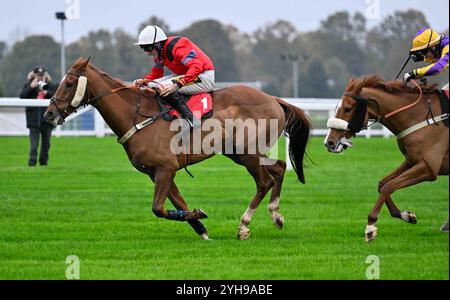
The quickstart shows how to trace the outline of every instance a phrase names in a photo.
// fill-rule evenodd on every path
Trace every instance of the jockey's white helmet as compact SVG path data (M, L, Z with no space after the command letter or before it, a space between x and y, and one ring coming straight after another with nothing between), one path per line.
M137 45L152 45L159 42L167 40L167 37L163 30L159 27L155 25L151 25L144 28L141 32L139 36L139 42L134 44Z

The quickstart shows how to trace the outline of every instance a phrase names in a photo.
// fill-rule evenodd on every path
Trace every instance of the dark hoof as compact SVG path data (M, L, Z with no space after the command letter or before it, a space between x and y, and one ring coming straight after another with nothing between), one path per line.
M202 210L200 209L194 209L193 211L194 213L197 217L197 219L201 219L208 218L207 214Z
M411 224L417 224L417 219L416 215L412 212L410 211L406 211L402 213L402 219L406 222L410 223Z
M442 232L449 232L449 227L448 220L447 222L443 224L440 230Z

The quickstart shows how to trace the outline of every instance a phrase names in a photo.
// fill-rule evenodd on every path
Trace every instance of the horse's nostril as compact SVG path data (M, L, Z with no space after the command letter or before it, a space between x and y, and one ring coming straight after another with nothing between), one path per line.
M46 113L45 111L44 117L47 121L48 120L52 118L53 116L53 112L49 111L47 111Z
M328 148L333 148L335 145L336 144L332 141L327 141L327 144L326 144Z

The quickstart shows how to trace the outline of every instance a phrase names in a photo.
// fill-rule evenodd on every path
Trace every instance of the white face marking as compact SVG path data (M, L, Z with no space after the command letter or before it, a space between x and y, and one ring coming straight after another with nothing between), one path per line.
M343 106L343 98L341 98L337 105L335 112L337 112L337 110Z

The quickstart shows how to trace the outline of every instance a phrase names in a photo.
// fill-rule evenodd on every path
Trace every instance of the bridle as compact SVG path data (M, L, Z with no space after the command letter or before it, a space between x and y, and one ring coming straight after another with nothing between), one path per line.
M71 75L78 78L77 83L77 88L74 93L72 97L72 101L61 99L54 96L50 99L50 103L54 105L63 121L65 123L65 118L74 112L76 112L79 107L84 106L91 105L96 107L99 100L110 95L117 93L123 90L130 89L137 89L132 86L126 86L113 89L98 96L91 98L88 97L89 93L87 86L87 77L85 77L83 73L78 74L73 72L69 72L65 75ZM83 95L77 95L82 98L79 100L79 104L74 106L72 105L77 94L79 87L80 81L83 77L86 80ZM59 102L67 103L62 110L55 104ZM140 104L138 104L137 112L139 113L140 108ZM151 92L156 92L152 89L146 89ZM140 101L137 102L140 103Z
M329 119L327 124L328 128L343 131L350 131L352 134L354 136L362 130L367 129L372 126L384 120L388 119L397 114L411 108L417 104L421 101L423 95L423 91L419 84L413 80L413 84L419 89L420 94L418 98L415 102L400 108L384 115L384 116L380 114L380 107L377 101L373 99L369 98L365 98L361 96L361 91L356 95L347 92L343 95L354 99L356 102L356 109L349 122L341 119L333 118ZM365 117L367 113L368 102L374 102L377 108L375 121L371 125L366 125L365 121Z
M354 136L362 130L367 129L375 124L379 123L383 120L383 116L380 115L380 107L377 101L373 99L369 98L365 98L361 96L361 91L357 95L349 93L344 93L343 97L344 96L350 97L356 101L356 106L355 111L352 116L349 122L341 119L333 118L329 119L328 124L328 128L344 131L349 131ZM375 122L369 125L366 125L365 120L367 112L369 102L374 102L377 108ZM334 126L329 123L335 123L340 125Z
M57 102L61 102L64 103L69 102L65 99L61 99L55 96L51 97L50 102L50 104L53 104L56 108L59 114L63 121L64 122L65 122L65 118L77 110L80 106L85 105L85 103L83 103L88 101L83 101L86 97L87 89L86 87L85 93L81 102L79 106L77 107L73 107L72 105L72 101L71 101L64 106L63 110L62 110L58 107ZM78 90L79 79L84 75L82 74L77 74L70 72L69 72L64 75L70 75L74 76L78 78L77 83L77 88ZM75 97L76 91L75 89L72 99Z

